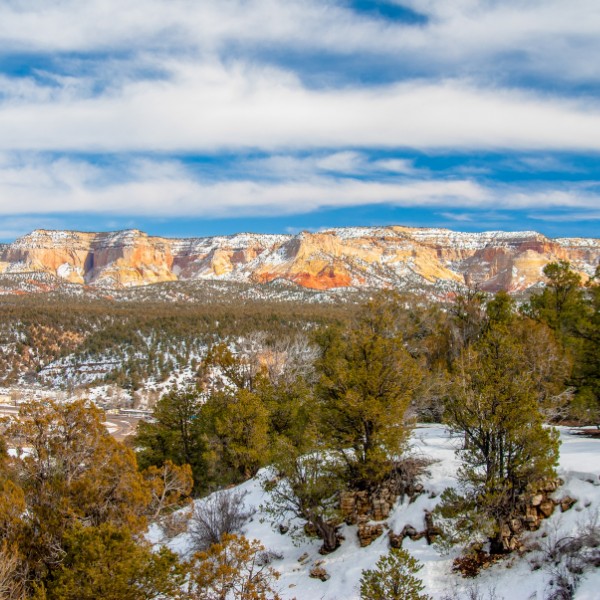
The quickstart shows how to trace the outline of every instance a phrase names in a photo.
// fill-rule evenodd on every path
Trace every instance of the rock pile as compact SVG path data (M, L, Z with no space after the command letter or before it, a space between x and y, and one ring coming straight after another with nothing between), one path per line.
M575 504L576 500L568 496L558 499L554 499L550 496L564 483L560 478L543 480L523 498L524 513L522 516L513 518L502 526L500 534L503 551L507 552L524 549L519 537L523 531L536 531L540 527L543 520L550 517L558 505L563 513Z

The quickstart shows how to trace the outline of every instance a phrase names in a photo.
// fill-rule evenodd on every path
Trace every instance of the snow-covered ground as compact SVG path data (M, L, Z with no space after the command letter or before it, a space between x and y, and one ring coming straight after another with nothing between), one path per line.
M271 524L261 507L269 503L269 495L261 488L260 475L237 488L247 491L246 506L256 511L244 532L247 537L260 540L265 547L283 556L272 564L281 574L278 584L283 598L302 600L350 600L359 597L359 581L363 569L373 568L380 555L388 551L388 536L384 534L367 548L359 548L355 527L343 526L345 540L335 553L322 557L318 552L320 541L303 539L295 543L289 534L281 535ZM440 555L436 548L428 545L424 539L414 542L406 538L403 546L424 565L419 575L424 581L427 593L437 600L448 594L467 599L468 589L477 586L482 598L488 600L490 591L495 591L497 600L543 600L549 597L551 573L545 567L533 570L535 553L511 557L482 572L476 579L466 580L452 573L452 561L455 555ZM578 437L568 427L560 430L562 443L559 474L566 482L554 495L557 499L569 495L578 500L573 508L563 514L557 509L552 517L546 520L539 531L529 535L531 542L544 542L570 535L600 512L600 440ZM436 504L443 489L454 484L457 465L454 450L458 440L452 440L441 426L420 426L413 433L413 450L435 460L429 470L431 475L424 480L427 491L412 503L398 503L386 524L398 534L406 523L422 530L424 510L431 510ZM600 596L600 568L584 574L575 596L576 600L598 600ZM190 553L190 537L183 533L169 542L170 547L184 555ZM331 577L326 583L309 577L309 571L319 561ZM151 539L157 540L157 529L150 532ZM306 553L309 557L301 563L297 560Z

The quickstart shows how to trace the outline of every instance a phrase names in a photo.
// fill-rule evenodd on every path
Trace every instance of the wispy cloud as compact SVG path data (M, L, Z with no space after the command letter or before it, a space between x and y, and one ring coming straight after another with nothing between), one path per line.
M577 211L569 213L560 212L552 213L532 213L527 216L532 219L550 222L578 222L595 221L600 220L600 210L594 211Z
M442 218L475 226L482 223L483 212L525 210L550 223L559 210L575 223L585 213L594 218L600 198L596 182L566 181L593 175L600 158L600 63L591 58L600 54L600 6L596 0L390 0L423 16L413 23L352 9L352 3L335 0L86 0L30 0L0 3L0 89L0 214L9 215L74 212L122 217L126 215L230 217L244 215L287 215L338 207L377 206L433 207ZM573 154L591 156L592 168L581 169ZM190 166L197 157L208 159L205 169ZM450 157L441 168L435 157ZM236 166L224 168L225 156ZM5 225L6 233L20 227Z
M0 40L4 51L70 53L120 51L184 53L188 52L217 53L225 51L234 43L243 50L256 47L318 51L344 55L362 53L393 56L395 61L421 70L423 74L491 74L497 78L510 72L536 74L557 79L597 81L600 76L600 65L589 58L599 53L600 11L596 0L532 0L526 3L519 0L488 1L484 0L398 0L398 4L412 8L424 17L423 22L412 25L369 16L352 10L348 4L335 0L209 0L129 0L125 3L114 0L33 0L26 3L5 2L0 7Z
M219 180L208 180L196 174L193 169L181 162L138 159L116 165L92 165L84 160L56 159L37 155L26 158L20 156L12 162L5 156L0 166L0 213L17 214L71 213L74 209L82 213L168 217L193 216L220 217L236 217L246 215L299 214L321 209L385 204L406 207L440 207L448 219L467 221L472 213L453 209L487 210L505 210L545 208L583 210L591 210L598 206L600 197L589 184L563 184L560 190L545 184L530 185L527 189L504 184L484 185L472 179L444 179L418 176L388 181L349 178L314 171L297 180L285 176L268 179L243 178Z

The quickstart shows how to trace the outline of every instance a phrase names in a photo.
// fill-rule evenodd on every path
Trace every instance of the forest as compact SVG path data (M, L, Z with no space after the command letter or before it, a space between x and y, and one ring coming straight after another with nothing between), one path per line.
M6 383L37 374L51 361L74 355L79 361L118 352L119 368L102 376L130 389L168 376L171 369L188 364L194 376L183 385L167 387L134 437L120 444L104 429L102 412L86 400L67 403L49 401L22 403L19 418L3 421L0 455L0 598L14 600L156 599L280 599L274 550L244 536L244 495L232 487L258 476L272 500L266 510L281 534L318 538L323 557L337 552L343 540L342 523L356 525L361 547L382 533L380 523L398 500L422 495L430 461L410 452L410 435L417 423L440 423L457 438L458 486L446 488L435 510L425 516L425 529L389 536L390 551L360 577L361 599L425 599L419 564L402 546L403 538L421 536L441 551L457 548L454 569L466 578L525 549L522 533L539 529L550 494L562 485L556 469L560 452L556 424L600 425L600 267L587 283L563 261L546 265L547 286L518 301L503 291L492 296L469 289L441 302L394 292L376 292L366 301L323 304L257 302L153 303L67 302L58 307L40 298L2 300L2 373ZM194 551L184 556L149 541L148 527L161 530L166 537L189 530ZM578 542L579 570L600 565L600 529ZM573 597L575 579L567 571L554 599Z

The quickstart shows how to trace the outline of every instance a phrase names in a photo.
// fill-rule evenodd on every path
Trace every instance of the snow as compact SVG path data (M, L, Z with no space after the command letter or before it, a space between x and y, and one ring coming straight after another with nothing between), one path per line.
M341 532L346 539L335 553L322 557L318 552L320 541L307 539L295 540L290 534L282 535L273 526L261 506L269 505L269 494L263 491L260 481L266 475L264 470L258 476L236 488L247 491L246 507L256 511L244 532L247 537L260 540L266 548L282 554L283 558L274 561L272 566L282 574L278 584L282 598L302 600L350 600L359 598L359 581L363 569L373 568L380 555L388 551L387 535L383 535L366 548L359 548L355 527L344 525ZM546 568L532 570L533 552L521 557L513 556L485 570L475 580L466 580L452 573L452 561L456 554L442 556L434 546L428 546L424 539L415 542L405 539L404 547L424 565L418 576L424 581L426 592L435 600L441 600L445 594L453 593L459 598L467 598L468 590L476 587L485 599L493 589L499 600L542 600L548 596L550 576ZM600 511L600 440L580 437L568 428L559 428L562 441L559 474L566 482L554 495L557 499L569 495L577 499L575 506L564 514L557 510L538 532L527 534L529 542L542 541L571 534ZM444 428L438 425L424 425L414 429L412 451L434 460L424 481L426 491L412 503L398 502L386 524L395 532L399 532L406 523L419 529L423 529L423 511L434 508L442 491L455 483L456 465L455 449L460 440L452 438ZM575 595L576 600L599 599L600 569L586 573ZM168 546L186 557L191 553L190 537L183 533L169 542ZM308 577L309 570L318 560L331 576L325 583ZM152 542L159 542L160 534L155 526L148 535ZM306 553L309 558L301 563L297 560Z

